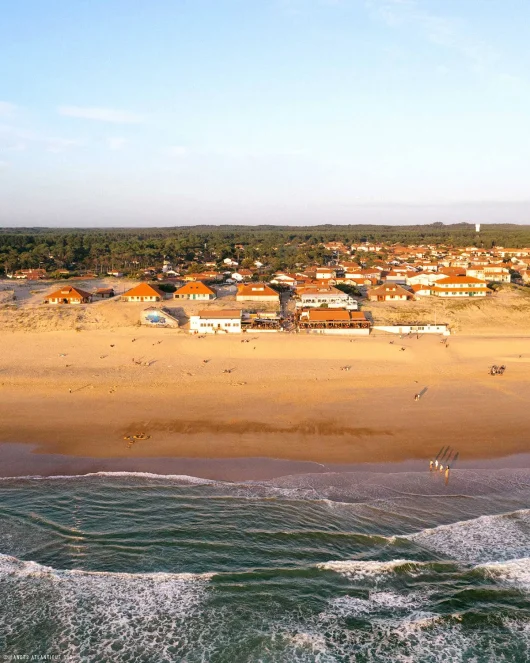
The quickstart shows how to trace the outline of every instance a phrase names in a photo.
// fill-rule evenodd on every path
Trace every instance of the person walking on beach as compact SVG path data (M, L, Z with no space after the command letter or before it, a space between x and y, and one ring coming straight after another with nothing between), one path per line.
M448 464L445 471L445 484L447 485L449 480L450 468L450 467Z
M433 460L430 460L429 463L429 469L431 473L433 470Z
M435 467L435 469L438 469L438 465L439 465L437 458L434 463Z
M439 467L440 474L441 473L443 472L443 468L444 468L443 464L440 464Z

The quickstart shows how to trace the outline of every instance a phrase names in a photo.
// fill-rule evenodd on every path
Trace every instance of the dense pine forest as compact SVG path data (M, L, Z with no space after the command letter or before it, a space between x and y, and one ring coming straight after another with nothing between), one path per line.
M94 270L99 272L116 269L132 272L160 262L166 258L177 264L191 264L195 267L208 262L220 263L224 258L232 258L244 265L258 259L273 269L291 268L298 264L323 263L330 254L322 244L337 241L348 245L365 242L388 245L431 244L450 247L475 245L487 249L497 246L520 248L530 246L530 226L510 224L484 225L478 234L473 224L465 223L449 225L435 223L428 225L394 226L388 225L355 225L339 226L327 225L304 227L266 226L201 226L170 228L112 228L104 229L0 228L0 273L18 269L42 267L50 271L61 269Z

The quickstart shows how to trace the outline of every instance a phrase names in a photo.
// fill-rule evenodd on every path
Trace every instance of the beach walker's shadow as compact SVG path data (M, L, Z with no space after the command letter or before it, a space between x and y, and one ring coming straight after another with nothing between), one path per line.
M419 393L419 396L420 398L424 396L428 390L428 387L424 387Z

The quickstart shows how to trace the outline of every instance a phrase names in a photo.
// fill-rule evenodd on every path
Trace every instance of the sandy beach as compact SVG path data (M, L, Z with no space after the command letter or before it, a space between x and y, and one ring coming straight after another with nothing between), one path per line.
M448 443L458 450L462 459L495 458L529 451L529 418L525 393L530 375L530 337L450 337L446 348L437 337L391 337L386 335L355 339L283 334L249 335L247 344L241 336L200 338L172 331L124 327L113 330L0 333L0 442L33 444L33 452L108 459L174 457L223 459L261 457L320 463L376 463L426 459ZM494 363L508 366L504 376L490 376L487 369ZM141 432L151 437L130 446L123 437ZM413 399L417 392L424 392L419 402Z

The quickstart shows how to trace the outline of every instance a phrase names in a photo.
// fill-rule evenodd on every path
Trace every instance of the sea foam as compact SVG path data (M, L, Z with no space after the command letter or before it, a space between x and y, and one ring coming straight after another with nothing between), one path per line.
M405 537L411 541L438 554L461 561L472 563L496 562L523 557L530 554L530 510L525 509L506 514L482 516L477 518L427 529Z
M193 621L200 618L207 595L208 584L213 574L171 573L147 573L137 574L57 570L50 567L0 554L0 604L9 605L9 610L0 611L0 650L7 652L9 643L31 641L33 629L37 627L48 634L44 652L74 663L106 660L125 661L139 660L144 655L150 660L180 660L194 636Z

